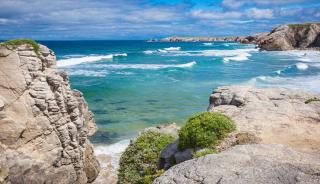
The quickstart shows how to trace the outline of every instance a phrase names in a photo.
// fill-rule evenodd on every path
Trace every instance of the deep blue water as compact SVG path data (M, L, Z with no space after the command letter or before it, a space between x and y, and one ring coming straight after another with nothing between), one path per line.
M91 141L98 143L109 143L132 137L145 127L171 122L182 124L189 117L198 112L205 111L208 105L209 96L214 89L219 86L236 84L260 86L278 86L301 89L314 92L320 92L320 52L302 51L278 52L259 52L254 45L242 45L235 43L218 42L212 43L149 43L142 41L41 41L56 53L58 61L58 67L64 70L69 74L72 87L82 91L91 109L95 115L99 130Z

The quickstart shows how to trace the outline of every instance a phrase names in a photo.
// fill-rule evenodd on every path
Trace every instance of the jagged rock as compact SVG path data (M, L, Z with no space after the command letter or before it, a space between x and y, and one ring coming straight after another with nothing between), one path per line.
M218 154L212 154L202 157L181 163L171 168L153 182L155 184L210 184L214 183L235 184L254 184L258 183L271 184L276 184L311 183L309 184L320 183L320 159L319 155L298 152L282 145L256 145L239 145Z
M57 183L62 184L77 183L79 184L91 182L95 179L99 171L99 165L93 154L92 146L87 137L95 132L95 124L92 113L88 109L88 107L80 92L70 89L67 74L56 70L56 61L54 53L45 46L41 45L37 53L29 46L25 45L21 45L16 47L10 47L0 46L0 156L0 183Z
M257 42L260 48L264 50L288 50L297 49L320 48L320 23L308 23L306 24L292 24L280 26L274 29L268 34L264 36L259 38Z
M220 112L230 117L235 122L238 131L251 133L261 139L262 143L274 143L287 145L299 150L311 152L320 152L320 141L319 137L320 133L320 101L315 101L311 103L306 103L307 100L315 97L319 99L319 95L314 95L298 91L279 88L275 88L259 89L248 86L230 86L228 87L221 87L214 91L210 98L210 104L208 108L209 111Z

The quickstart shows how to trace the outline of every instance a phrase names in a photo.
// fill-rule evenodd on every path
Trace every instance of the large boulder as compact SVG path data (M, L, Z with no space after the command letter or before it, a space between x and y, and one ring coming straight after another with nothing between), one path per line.
M290 90L282 88L274 88L260 89L249 86L230 86L226 87L221 87L214 91L210 98L210 104L207 110L214 112L220 112L231 118L235 123L239 132L248 132L258 137L264 143L274 143L287 145L298 150L310 152L320 152L320 141L319 137L320 133L320 96L306 93L299 91Z
M184 162L172 167L152 183L157 184L210 184L214 183L233 184L254 184L258 183L271 184L299 184L297 183L311 184L320 183L320 159L319 155L310 154L298 152L282 145L256 145L239 145L229 149L219 154L213 154Z
M17 45L7 44L0 44L0 156L0 183L57 183L61 184L68 183L87 183L93 181L99 172L99 165L93 154L92 146L87 137L94 133L96 126L92 114L88 109L87 104L79 91L72 90L66 74L56 69L56 61L54 53L44 45L38 45L38 49L29 44L21 43Z
M260 48L264 50L275 51L289 50L296 49L305 49L320 48L320 23L308 23L304 24L294 24L284 25L274 28L270 33L259 38L257 38L257 42Z

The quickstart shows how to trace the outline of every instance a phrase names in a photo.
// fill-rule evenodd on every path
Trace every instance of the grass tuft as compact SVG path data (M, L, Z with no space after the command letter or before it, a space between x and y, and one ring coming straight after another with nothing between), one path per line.
M13 39L15 40L10 40L0 43L2 45L7 47L10 46L14 48L15 48L20 45L24 45L25 44L32 47L35 52L38 53L38 52L40 48L38 44L33 40L29 39Z

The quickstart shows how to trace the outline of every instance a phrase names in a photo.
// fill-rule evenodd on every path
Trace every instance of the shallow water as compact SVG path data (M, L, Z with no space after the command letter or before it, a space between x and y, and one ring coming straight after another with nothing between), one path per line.
M48 41L43 43L56 52L58 63L58 67L66 71L70 76L72 87L82 91L89 105L95 116L99 130L91 140L97 144L109 144L133 137L143 128L169 122L184 123L187 118L198 112L205 111L208 105L209 96L214 89L219 86L238 84L260 86L260 87L279 86L315 92L320 92L320 52L304 51L274 52L259 52L254 45L243 45L231 42L197 43L149 43L141 41Z

